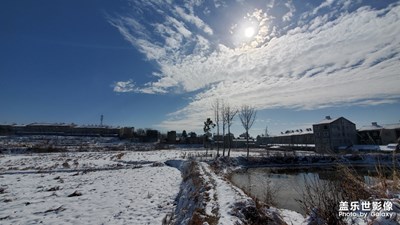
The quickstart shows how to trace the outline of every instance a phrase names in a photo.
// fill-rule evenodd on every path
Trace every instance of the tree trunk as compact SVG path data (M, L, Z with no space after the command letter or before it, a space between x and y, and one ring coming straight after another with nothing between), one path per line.
M219 142L217 140L217 157L219 157Z
M222 143L223 141L223 156L225 156L225 124L223 127L223 128Z
M205 135L203 140L204 142L204 146L206 149L206 156L208 153L208 142L207 141L208 139Z
M246 131L247 145L247 160L249 157L249 139L248 130Z
M230 131L230 127L228 124L228 149L229 147L228 152L228 157L230 157L231 145L231 138Z
M217 157L219 157L219 149L220 145L219 147L219 141L217 140L217 153ZM217 137L218 140L219 136L219 126L217 123L217 135L218 139Z

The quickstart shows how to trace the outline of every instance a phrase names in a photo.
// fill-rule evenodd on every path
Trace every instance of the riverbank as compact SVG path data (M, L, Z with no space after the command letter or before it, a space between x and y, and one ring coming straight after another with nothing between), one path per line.
M317 168L332 167L337 165L341 165L359 167L374 167L377 165L381 166L394 167L400 170L400 154L384 154L380 153L360 154L330 155L304 155L294 154L291 152L280 152L270 155L262 154L258 156L250 156L249 158L242 156L229 158L229 162L223 160L217 165L216 163L216 168L223 166L246 168L268 167L285 168L310 168L312 167Z
M360 155L322 156L292 156L252 157L220 158L211 162L212 168L230 178L231 182L240 187L250 196L257 200L265 201L281 208L282 204L276 204L276 199L278 203L292 204L297 201L303 207L307 207L300 213L306 213L308 218L300 222L298 221L292 224L312 224L317 221L329 224L333 223L348 224L400 224L400 186L398 174L398 155L378 154ZM373 172L377 179L371 184L361 180L355 172L356 167L366 169L365 166ZM361 210L362 201L381 206L365 210ZM345 213L339 209L341 203L352 204L355 209L351 208ZM382 208L383 204L393 206L390 208ZM299 212L299 207L290 209ZM259 169L266 169L260 173ZM287 192L290 187L294 189ZM284 208L289 206L284 204ZM325 194L334 192L334 194ZM272 195L275 199L271 199Z
M246 224L250 225L263 224L275 225L288 224L293 224L293 221L302 222L294 224L304 224L305 218L296 212L278 209L267 204L258 201L250 197L242 190L234 185L222 174L217 174L208 163L194 160L182 161L172 160L165 163L180 169L183 175L183 181L180 188L180 191L176 198L176 208L174 214L164 224L172 224L217 225Z

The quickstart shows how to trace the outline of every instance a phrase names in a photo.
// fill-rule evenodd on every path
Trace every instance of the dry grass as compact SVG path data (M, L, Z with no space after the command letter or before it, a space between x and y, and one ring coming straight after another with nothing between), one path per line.
M264 186L265 188L263 192L263 199L265 203L269 205L276 206L277 204L277 194L279 190L279 187L273 185L271 180L268 179Z
M110 158L111 160L118 159L116 160L121 160L122 158L125 154L124 152L119 152L121 153L118 153L110 157L112 158Z
M384 166L378 161L379 162L375 165L375 169L377 176L376 175L377 181L377 182L374 186L370 187L373 192L374 196L375 196L379 198L390 198L394 197L392 195L400 192L400 182L399 171L396 166L395 162L395 158L393 156L393 164L391 168L388 166Z
M309 215L314 214L316 218L320 218L324 220L324 224L345 224L342 219L338 216L337 211L339 206L339 202L343 199L338 185L331 181L323 182L317 178L314 177L310 178L305 177L306 182L306 186L302 194L302 199L297 200L300 204L303 210Z
M370 199L371 197L376 198L392 198L391 193L398 193L400 189L398 181L399 179L397 170L395 167L391 168L383 166L378 162L375 166L376 177L378 181L377 185L369 187L353 168L342 165L337 165L336 169L332 176L327 179L322 180L317 177L305 177L305 188L302 194L302 199L298 200L302 207L309 215L312 214L317 218L322 219L324 224L346 224L343 217L339 217L338 212L340 201L356 201Z
M204 209L198 208L197 208L188 224L189 225L202 225L206 223L210 225L217 225L219 220L219 217L206 215Z
M344 199L358 200L359 199L368 199L371 195L372 194L369 190L366 184L357 173L355 170L349 167L342 165L337 165L336 167L336 171L333 176L334 184L339 186L339 190L342 194Z
M163 218L162 223L162 225L173 225L173 213L169 213Z
M242 219L243 224L246 225L286 225L286 224L279 215L275 212L268 211L269 206L261 202L256 200L258 199L254 199L254 200L255 205L250 202L239 202L235 204L235 208L234 210Z
M338 165L334 174L326 180L322 180L315 176L311 177L305 176L305 187L302 194L302 199L297 200L305 212L317 219L323 220L323 224L346 224L343 217L340 217L338 213L339 205L340 201L368 199L371 195L366 185L359 177L355 171L343 165Z

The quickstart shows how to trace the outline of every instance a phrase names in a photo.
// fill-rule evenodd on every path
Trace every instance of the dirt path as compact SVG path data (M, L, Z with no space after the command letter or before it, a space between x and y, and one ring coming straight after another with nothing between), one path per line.
M215 174L210 168L208 164L204 163L199 163L200 172L203 176L204 180L208 183L210 188L207 192L210 200L207 204L206 208L206 212L210 212L219 217L218 224L220 225L239 224L243 221L235 215L236 203L239 202L248 202L252 200L244 194L240 189L236 188L220 177Z

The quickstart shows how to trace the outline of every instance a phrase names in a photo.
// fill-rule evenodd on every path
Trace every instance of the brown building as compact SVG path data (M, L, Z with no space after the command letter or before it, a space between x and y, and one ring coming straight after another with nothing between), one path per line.
M372 122L372 124L368 126L364 126L359 129L358 130L358 136L359 144L364 145L386 145L390 144L397 143L399 142L400 134L400 123L394 124L390 124L380 125L379 126L377 122Z
M349 147L357 143L357 136L356 127L354 123L350 121L343 117L341 117L334 119L327 115L325 119L318 123L313 125L315 144L315 148L316 152L321 153L332 153L337 151L339 147Z

